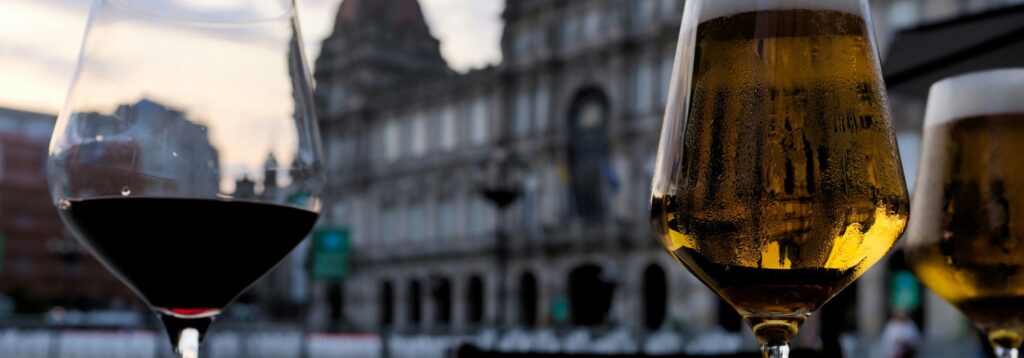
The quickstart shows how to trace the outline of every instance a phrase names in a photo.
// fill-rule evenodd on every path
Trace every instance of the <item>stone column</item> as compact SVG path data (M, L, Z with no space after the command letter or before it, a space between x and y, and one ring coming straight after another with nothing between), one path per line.
M868 271L854 283L858 285L856 306L857 312L857 322L858 332L862 339L866 339L874 337L880 334L886 320L886 277L885 260L876 263L875 268Z

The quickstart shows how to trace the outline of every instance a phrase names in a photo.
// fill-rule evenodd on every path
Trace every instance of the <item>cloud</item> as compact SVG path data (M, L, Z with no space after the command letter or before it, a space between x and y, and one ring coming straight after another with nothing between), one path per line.
M443 55L452 67L462 71L500 62L502 58L500 43L503 29L501 15L505 3L500 0L420 0L426 17L432 31L441 41Z

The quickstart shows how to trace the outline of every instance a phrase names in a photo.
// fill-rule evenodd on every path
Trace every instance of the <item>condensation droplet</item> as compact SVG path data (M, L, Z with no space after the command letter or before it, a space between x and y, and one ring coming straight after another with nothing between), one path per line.
M61 210L68 210L71 206L71 204L69 200L63 198L58 201L58 208Z
M131 189L127 186L126 186L121 189L121 195L123 196L127 196L131 195Z

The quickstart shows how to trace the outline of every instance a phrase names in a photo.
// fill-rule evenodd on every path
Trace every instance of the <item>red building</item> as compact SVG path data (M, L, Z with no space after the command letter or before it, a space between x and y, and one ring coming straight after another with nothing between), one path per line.
M77 308L103 307L115 300L133 302L135 296L99 263L66 230L50 198L45 171L48 144L54 121L52 116L28 112L0 109L0 233L3 237L0 254L0 292L15 300L16 310L26 312L44 310L56 305Z

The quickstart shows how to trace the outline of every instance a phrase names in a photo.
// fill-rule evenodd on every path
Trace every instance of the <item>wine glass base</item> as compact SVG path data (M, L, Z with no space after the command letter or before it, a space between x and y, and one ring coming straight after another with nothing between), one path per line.
M196 340L197 344L202 340L213 321L214 316L210 316L195 318L184 318L176 316L164 314L159 314L160 318L166 330L172 346L177 348L182 340L183 332L190 331L189 335L193 331L197 335Z
M770 346L777 345L784 345L791 341L796 335L801 324L805 321L807 317L803 315L763 317L754 316L746 317L747 322L752 328L754 334L762 345Z

